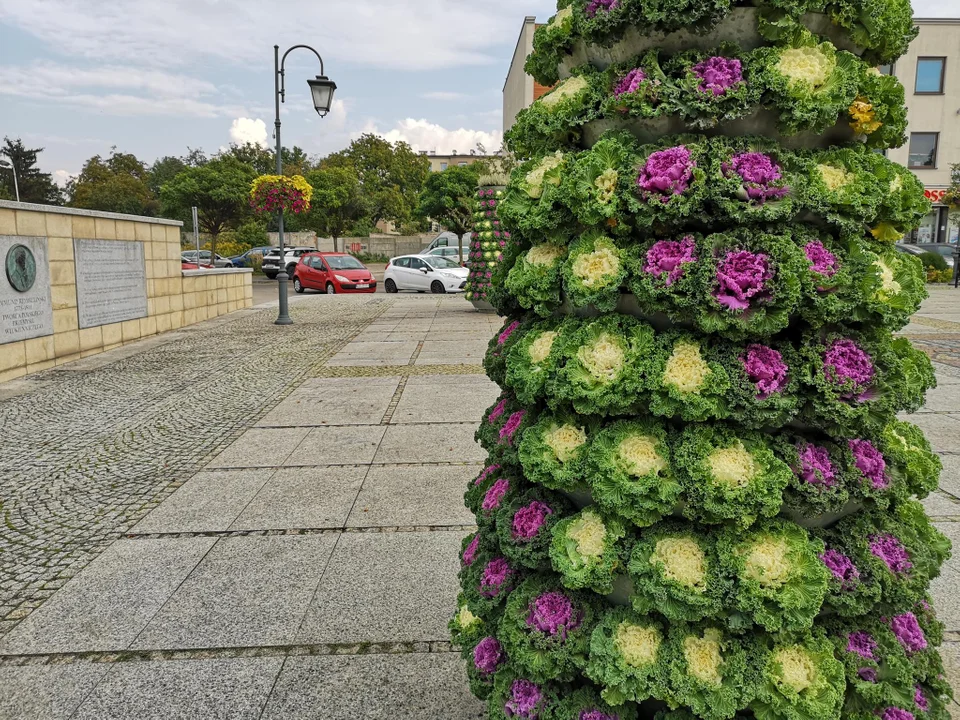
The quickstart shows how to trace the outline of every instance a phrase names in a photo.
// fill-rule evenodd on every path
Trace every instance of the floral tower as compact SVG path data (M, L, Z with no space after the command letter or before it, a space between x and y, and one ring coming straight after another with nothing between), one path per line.
M477 696L487 699L491 719L631 720L668 712L670 718L789 720L945 720L950 693L937 649L944 635L926 592L949 554L949 543L930 523L918 501L936 488L941 464L918 428L896 416L919 409L935 378L928 358L896 335L926 295L919 263L891 246L928 211L915 176L875 152L904 142L904 89L874 68L901 55L914 34L907 0L573 0L537 33L527 68L539 82L558 86L519 116L507 143L521 159L496 210L514 236L494 274L493 300L506 320L484 359L487 372L504 389L477 432L490 460L465 494L480 529L462 544L460 599L450 626Z
M467 265L470 272L465 289L465 297L480 309L492 308L489 302L493 274L498 264L502 260L505 247L511 236L509 232L502 229L496 208L503 196L503 186L494 186L481 183L477 193L474 211L474 222Z

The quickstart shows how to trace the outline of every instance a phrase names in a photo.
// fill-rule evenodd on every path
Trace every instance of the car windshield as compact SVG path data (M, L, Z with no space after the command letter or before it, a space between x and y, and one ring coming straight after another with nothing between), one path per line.
M437 256L427 256L425 259L428 264L437 269L455 269L460 267L458 263L443 257Z
M364 269L364 265L354 257L347 255L341 256L326 256L324 258L331 268L336 270L359 269Z
M935 252L936 252L943 256L949 256L953 255L954 250L953 246L945 245L940 245L936 247Z

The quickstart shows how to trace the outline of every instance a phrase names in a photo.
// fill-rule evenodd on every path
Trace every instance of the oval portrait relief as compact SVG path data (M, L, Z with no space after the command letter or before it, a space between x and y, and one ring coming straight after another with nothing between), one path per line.
M5 264L6 276L11 286L20 293L28 291L35 283L37 271L35 257L29 248L21 244L16 244L9 248L6 257Z

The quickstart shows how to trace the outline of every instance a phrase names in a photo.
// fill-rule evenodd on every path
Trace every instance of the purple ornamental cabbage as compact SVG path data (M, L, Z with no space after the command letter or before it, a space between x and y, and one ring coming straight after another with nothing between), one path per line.
M697 260L695 253L695 243L692 236L687 236L678 241L670 240L660 240L653 244L646 253L646 263L643 268L644 272L662 279L665 272L664 285L669 287L684 274L685 270L684 266Z
M817 240L807 243L804 247L804 252L809 263L811 272L826 278L829 278L836 274L838 267L838 262L836 256L825 247L821 241Z
M501 466L499 464L495 464L486 467L480 474L475 481L475 486L478 486L484 482L490 475L494 474L500 470Z
M464 551L462 557L463 564L468 567L472 565L476 558L479 547L480 537L479 533L477 533Z
M853 385L855 394L862 394L873 380L875 371L871 357L851 339L841 338L833 341L824 353L824 376L830 382L836 385L843 385L849 381Z
M637 179L637 185L645 199L654 198L665 202L675 195L681 195L688 188L693 175L693 170L696 166L687 147L681 145L668 149L654 152L648 158Z
M619 715L611 715L594 708L589 710L582 710L578 717L578 720L619 720Z
M767 255L743 250L728 251L723 259L717 264L716 275L717 286L712 293L717 302L732 311L742 311L748 309L753 301L764 301L769 299L765 290L767 282L772 278L773 274L770 268Z
M842 589L847 590L851 589L859 578L859 571L847 555L831 547L820 555L820 559L831 573L840 583ZM847 650L852 652L851 647L854 643L854 635L871 637L865 633L852 633L850 637L850 645ZM865 654L864 657L872 657Z
M512 334L520 325L520 321L514 321L503 330L498 337L498 345L503 345L506 341Z
M510 488L510 483L508 479L504 478L499 478L487 491L482 502L482 509L487 512L497 509Z
M593 18L600 12L607 13L619 7L619 0L590 0L585 11L588 18Z
M747 152L732 156L730 163L724 163L722 167L725 176L729 178L734 174L738 175L743 183L743 191L748 199L762 204L770 200L780 200L789 193L790 188L776 185L782 178L781 167L764 153L754 152Z
M619 99L622 95L635 93L646 79L644 71L640 68L634 68L627 73L616 85L613 92L614 97Z
M873 638L869 633L861 631L849 633L848 637L847 652L855 653L865 659L876 661L877 659L874 653L878 648L877 644Z
M778 351L761 344L751 344L746 347L745 352L739 359L749 380L754 384L758 392L757 399L764 400L781 391L787 383L788 377L788 367L783 361L782 354Z
M530 603L527 625L539 631L552 636L558 635L565 640L568 632L578 628L582 618L570 599L564 593L557 591L550 591L539 596Z
M888 488L890 483L886 475L886 463L883 456L871 442L865 440L856 439L848 441L848 446L854 458L855 465L866 478L870 480L872 488L876 490L882 490Z
M869 667L862 667L858 669L857 674L860 679L872 683L877 683L877 673L875 668Z
M495 558L487 563L482 573L481 581L479 590L481 595L488 598L496 597L501 591L510 589L508 583L513 579L515 572L505 558Z
M510 691L510 697L504 705L504 712L507 717L515 717L527 720L536 720L540 717L539 712L540 706L544 699L542 691L539 686L528 680L518 679L513 682Z
M512 523L512 536L515 540L528 541L534 539L544 524L548 516L554 513L550 507L541 501L535 500L516 511Z
M805 442L802 447L798 445L799 468L795 469L797 476L806 483L812 485L822 485L828 487L836 486L836 475L827 449Z
M704 93L710 93L714 96L724 95L731 87L743 82L742 64L740 60L719 56L715 56L700 62L693 66L692 71L701 81L698 90Z
M915 692L914 701L917 707L923 712L927 712L929 708L929 702L920 685L915 685Z
M898 574L906 572L913 567L908 551L897 538L890 534L870 535L869 542L869 551L876 557L883 561L891 572Z
M473 654L475 668L483 675L489 675L495 672L504 659L504 655L500 644L495 637L485 637L475 648Z
M909 712L896 707L887 707L881 715L881 720L915 720L915 716Z
M911 612L907 612L900 615L894 616L890 622L891 629L904 649L909 654L916 653L927 648L928 644L922 629L919 624L915 615Z
M495 406L488 416L487 420L489 424L494 424L503 414L506 408L507 400L505 397Z
M512 445L514 434L522 422L526 414L525 409L512 414L499 432L499 437L500 441Z

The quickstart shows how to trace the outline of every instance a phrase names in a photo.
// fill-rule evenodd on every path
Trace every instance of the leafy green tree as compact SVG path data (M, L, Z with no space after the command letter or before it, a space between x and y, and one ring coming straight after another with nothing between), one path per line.
M8 166L0 170L0 198L12 200L16 199L14 179L12 169L16 171L17 185L21 202L58 205L62 203L62 194L60 189L52 179L50 174L41 172L36 161L43 148L27 149L19 138L12 140L5 136L0 152L0 160L4 160Z
M473 220L473 209L478 183L479 172L477 167L472 165L463 167L455 166L429 176L421 193L418 214L422 217L434 220L458 236L458 243L461 256L463 255L463 236L470 230Z
M224 154L213 159L201 166L188 168L162 186L160 195L164 213L180 217L194 206L198 207L198 222L200 231L211 235L211 249L216 252L217 237L224 231L237 228L249 213L249 196L251 184L258 173L253 167L228 154Z
M148 188L159 198L160 188L175 177L179 173L187 169L188 165L183 158L172 156L165 156L156 160L150 167L147 182Z
M321 168L308 174L306 178L313 188L313 193L310 210L303 219L303 225L324 237L332 237L334 241L334 249L338 251L338 240L346 235L349 229L361 223L368 215L369 205L356 170L352 165L343 164L338 166Z
M105 159L98 154L88 160L78 176L67 183L68 204L72 207L137 215L154 216L159 208L158 199L148 185L150 174L145 164L131 154L117 152L113 147L110 156Z
M241 144L232 143L222 154L228 154L234 156L242 162L249 164L255 168L259 175L276 175L275 150L271 148L266 148L251 142ZM281 152L283 174L288 176L299 175L306 175L312 168L312 164L306 152L298 146L294 146L292 149L284 147Z

